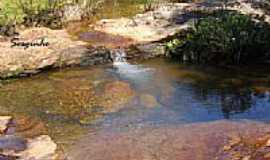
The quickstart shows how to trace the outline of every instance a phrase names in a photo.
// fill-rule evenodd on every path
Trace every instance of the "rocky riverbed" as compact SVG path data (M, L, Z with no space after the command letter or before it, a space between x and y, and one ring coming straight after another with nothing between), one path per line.
M12 115L12 117L3 117L0 127L3 131L3 136L9 135L16 136L12 141L19 140L19 146L15 145L18 149L27 150L28 141L36 140L41 144L39 137L47 142L41 143L47 146L48 136L57 144L57 155L59 150L75 159L80 159L91 155L97 159L102 158L103 152L109 153L104 157L116 157L119 149L119 159L129 159L121 156L126 153L130 155L130 159L141 159L129 152L133 151L151 159L151 153L173 159L176 154L187 155L193 150L196 154L202 151L209 158L213 152L208 153L207 148L219 149L221 154L229 154L240 151L241 157L248 156L253 156L253 152L261 148L265 149L269 147L263 147L267 140L268 124L259 121L269 120L269 68L262 68L256 67L253 73L250 69L243 71L235 72L220 70L216 68L202 68L194 66L187 66L173 63L161 58L144 61L140 66L125 62L112 66L108 65L92 67L68 68L52 72L43 73L32 77L11 81L0 86L0 99L1 115ZM235 131L245 138L257 141L239 151L232 141L238 142L239 137L234 138L229 136ZM258 121L248 121L244 123L229 121L225 123L218 121L212 121L230 118L237 120L246 119L253 119ZM132 144L121 138L115 143L115 139L126 134L131 140ZM3 152L3 156L17 156L12 151L10 152ZM198 148L192 149L184 145L189 143ZM171 149L166 140L174 142L172 146L176 146ZM185 153L177 149L178 145L186 149ZM176 141L178 139L188 139L188 142ZM16 123L10 125L10 119L14 119ZM256 148L252 148L253 144L262 144ZM263 150L260 155L265 155L268 150ZM165 141L165 145L159 143L160 139ZM256 140L261 138L265 139L260 143ZM106 135L106 143L101 135ZM3 148L11 148L7 144ZM240 144L247 145L243 140ZM212 138L215 134L218 138ZM112 144L105 145L111 141ZM115 153L110 155L109 151ZM46 139L43 135L48 135Z
M238 122L228 121L215 121L217 122L203 123L199 123L184 125L174 125L154 127L150 127L144 126L135 128L123 129L119 131L112 130L100 131L97 133L87 135L76 145L72 147L69 157L72 160L80 159L81 160L135 160L156 160L160 159L169 160L269 160L269 145L270 137L269 133L270 129L268 124L252 121L242 121Z

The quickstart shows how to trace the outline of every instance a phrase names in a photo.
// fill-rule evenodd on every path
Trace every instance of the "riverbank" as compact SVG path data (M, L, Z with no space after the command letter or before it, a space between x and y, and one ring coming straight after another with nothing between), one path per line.
M131 18L109 19L104 19L90 25L88 31L80 33L74 38L65 30L53 30L46 28L30 28L20 32L16 39L0 37L0 78L4 78L21 76L25 76L38 73L49 68L59 68L69 66L84 65L92 65L110 63L112 62L114 49L124 48L128 58L133 59L145 59L165 55L165 44L161 41L176 34L181 30L188 28L196 18L197 15L191 13L195 11L212 10L220 9L220 5L210 5L206 3L169 3L161 6L152 11L147 12L143 14L138 14ZM228 8L234 10L248 14L262 15L264 13L260 10L254 10L250 4L243 1L237 1ZM270 17L265 15L267 21Z

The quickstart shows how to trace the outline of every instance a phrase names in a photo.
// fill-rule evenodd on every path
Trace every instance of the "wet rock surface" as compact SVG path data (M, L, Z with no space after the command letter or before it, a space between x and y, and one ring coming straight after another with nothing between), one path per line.
M249 121L238 122L228 121L215 121L217 122L191 124L187 125L174 125L154 127L130 127L129 129L120 131L100 131L97 133L90 134L84 138L72 148L68 155L71 160L89 160L87 159L96 160L140 160L144 159L151 160L161 159L176 160L193 160L197 159L204 160L218 159L223 160L241 159L249 157L256 160L260 157L251 153L257 153L262 148L252 148L253 145L259 144L258 138L269 133L270 129L269 125L264 123ZM245 152L248 147L251 152ZM233 153L232 148L237 148ZM252 141L254 143L246 143ZM263 151L268 153L268 150Z
M5 150L11 150L18 151L25 150L26 148L26 141L23 139L22 138L11 135L7 135L5 136L1 136L0 139L0 149Z
M126 104L133 98L135 93L134 92L131 87L130 84L122 81L113 81L115 82L111 82L105 85L104 90L104 91L100 97L100 105L104 107L104 112L114 112L119 110L123 108L125 104Z
M152 108L160 106L160 105L154 96L153 96L149 94L141 94L140 97L140 104L145 107L150 108Z
M57 155L56 151L57 147L56 143L47 135L42 135L43 130L44 126L40 128L41 124L34 125L37 121L33 123L30 119L24 118L16 119L16 123L15 120L10 121L8 125L6 125L7 130L5 134L0 136L0 160L13 160L17 159L22 160L52 160L56 159ZM29 135L30 132L33 132L33 134ZM28 134L24 133L28 131ZM8 117L10 116L5 116Z

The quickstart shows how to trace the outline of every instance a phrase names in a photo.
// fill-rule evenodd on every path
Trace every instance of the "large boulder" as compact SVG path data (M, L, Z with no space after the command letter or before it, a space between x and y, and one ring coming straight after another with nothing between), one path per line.
M36 73L47 68L60 67L74 65L90 65L108 62L110 61L109 55L109 50L101 47L99 48L88 48L86 42L78 41L73 40L71 36L64 30L53 30L46 28L31 28L20 32L18 39L12 42L12 39L6 40L0 43L0 77L2 78L19 75L30 74ZM42 40L44 45L40 46L13 46L14 42L22 44L24 41L24 44L31 43L41 43Z

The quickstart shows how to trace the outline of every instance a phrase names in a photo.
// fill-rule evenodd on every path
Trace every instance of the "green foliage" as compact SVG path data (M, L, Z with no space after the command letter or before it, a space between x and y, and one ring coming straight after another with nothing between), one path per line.
M195 24L194 29L190 32L183 38L183 35L181 38L184 42L179 45L174 46L173 49L168 49L171 55L182 58L185 57L188 61L199 63L229 64L242 64L256 62L268 59L270 58L270 29L269 25L263 22L257 22L248 16L239 14L234 12L229 12L223 11L218 13L214 13L213 16L208 17L200 20Z
M105 0L5 0L0 2L0 26L3 26L9 23L18 24L23 24L27 26L44 26L53 28L57 27L61 27L61 18L63 10L62 10L65 5L76 4L80 5L86 11L89 17L89 12L93 11L95 7L100 5L99 1L100 2Z

